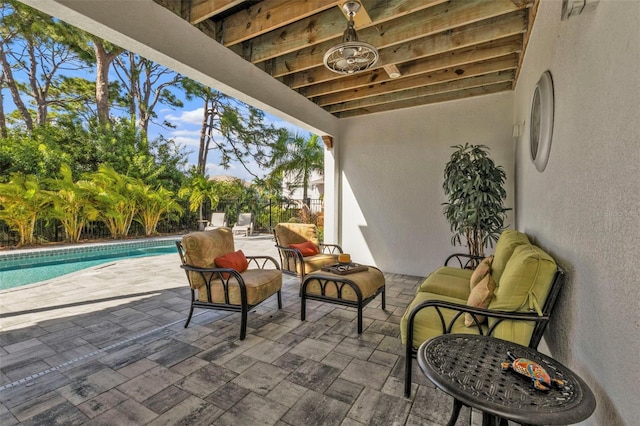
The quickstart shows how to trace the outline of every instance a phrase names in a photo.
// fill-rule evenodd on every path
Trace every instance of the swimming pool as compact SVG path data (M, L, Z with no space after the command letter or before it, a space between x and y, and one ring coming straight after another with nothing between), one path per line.
M46 280L94 266L128 258L154 256L173 253L177 253L175 242L178 238L158 239L141 241L113 242L101 244L94 244L60 248L47 248L32 250L0 253L0 290L10 289Z

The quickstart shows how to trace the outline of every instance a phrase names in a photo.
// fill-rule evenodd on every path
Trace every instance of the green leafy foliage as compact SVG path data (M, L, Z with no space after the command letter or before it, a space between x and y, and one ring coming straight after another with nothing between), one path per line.
M274 167L272 168L271 177L278 178L285 176L289 178L291 189L303 187L303 199L307 199L307 191L312 172L322 172L324 169L324 150L317 135L312 135L308 139L300 135L296 134L279 140L274 147L272 160L270 166Z
M68 241L73 242L79 242L84 227L87 222L95 219L99 216L99 212L92 200L91 183L86 181L74 181L71 169L68 165L62 164L60 172L60 178L51 179L47 179L50 189L48 192L52 205L48 217L59 220L63 227Z
M464 239L471 255L484 256L484 247L492 246L504 228L504 222L508 209L504 208L504 201L506 197L504 186L506 177L503 167L495 165L494 161L489 157L487 146L466 144L451 147L455 149L445 167L443 188L448 200L444 205L443 211L453 233L452 245L461 245Z
M49 196L42 190L41 181L35 175L26 175L22 173L14 173L11 177L9 182L0 184L0 219L7 223L10 229L17 231L20 236L19 246L35 243L34 234L35 224L37 219L46 215L50 201Z

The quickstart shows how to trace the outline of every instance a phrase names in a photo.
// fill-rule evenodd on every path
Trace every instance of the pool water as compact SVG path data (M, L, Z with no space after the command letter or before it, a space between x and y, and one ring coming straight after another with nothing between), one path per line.
M10 289L39 282L98 265L129 258L145 257L176 253L175 240L159 240L161 241L120 243L111 243L100 245L93 245L89 247L80 247L46 250L37 250L26 253L13 253L6 255L0 255L0 290Z

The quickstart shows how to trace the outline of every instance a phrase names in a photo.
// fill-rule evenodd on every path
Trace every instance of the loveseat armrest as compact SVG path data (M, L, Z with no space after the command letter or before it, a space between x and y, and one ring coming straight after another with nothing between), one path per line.
M486 331L486 335L491 335L498 325L505 320L528 321L543 324L547 323L550 319L550 315L538 315L536 311L526 312L500 311L474 307L463 304L434 299L427 300L415 306L410 313L407 322L407 336L406 340L407 354L416 349L413 345L413 333L415 318L418 313L423 309L432 308L436 310L442 327L442 334L449 334L457 320L466 313L470 313L474 320L476 329L481 336L485 334L478 320L477 315L484 316L488 319L492 318L496 320ZM458 311L447 324L442 313L443 309ZM539 342L532 339L529 346L535 349Z
M333 254L339 253L343 253L343 250L340 245L334 244L330 244L320 243L319 246L320 253Z
M253 266L258 269L274 269L281 270L280 266L275 258L268 256L245 256L249 264L249 268ZM273 266L276 268L267 268L267 266Z
M505 320L530 321L537 323L528 346L535 349L538 345L545 327L551 317L548 315L539 316L536 312L513 312L499 311L472 307L462 304L434 299L430 299L420 303L413 308L410 313L406 324L405 361L405 386L404 393L406 397L410 396L411 389L412 359L416 357L418 348L413 345L414 324L416 316L420 311L430 308L435 309L439 317L442 328L442 334L450 334L456 321L466 313L472 314L479 335L491 335L498 325ZM476 315L481 315L497 320L488 329L485 333L478 320ZM442 310L453 310L458 312L451 319L447 324Z
M444 263L444 266L450 266L449 262L455 263L457 261L458 266L462 269L474 269L480 261L485 258L481 256L476 256L468 254L462 253L455 253L449 256L448 256Z

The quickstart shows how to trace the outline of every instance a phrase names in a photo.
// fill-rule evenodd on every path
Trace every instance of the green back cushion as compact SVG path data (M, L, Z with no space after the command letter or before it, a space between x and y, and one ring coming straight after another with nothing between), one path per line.
M540 313L548 295L557 269L556 263L548 254L538 247L533 245L521 245L515 249L503 272L493 299L488 308L493 310L512 311L526 311L533 310ZM535 325L533 322L523 322L505 321L497 326L493 336L525 345L528 345ZM489 319L489 325L493 325L496 319Z
M499 286L500 280L505 268L515 249L517 247L524 244L531 244L526 234L513 230L504 230L498 240L495 248L493 261L491 267L491 273L494 280Z

